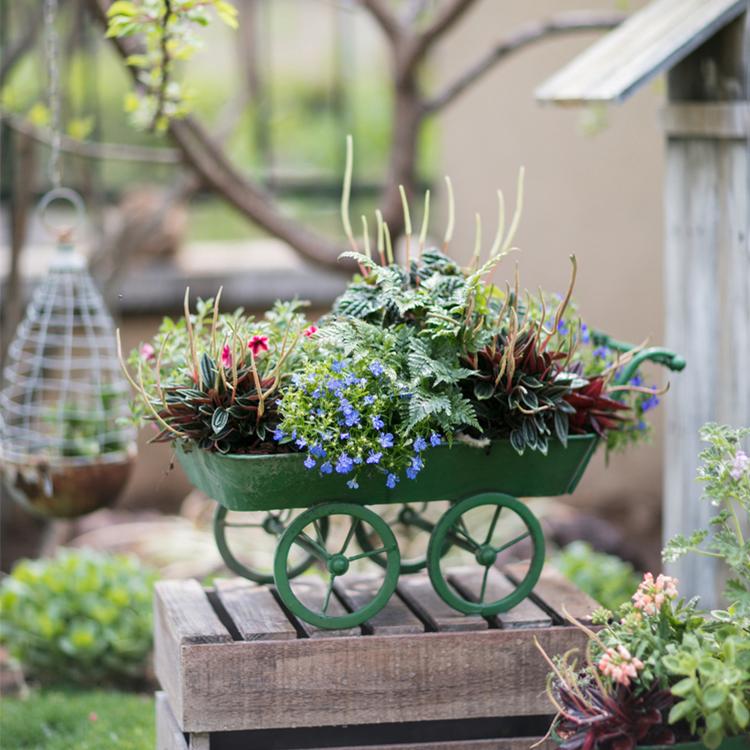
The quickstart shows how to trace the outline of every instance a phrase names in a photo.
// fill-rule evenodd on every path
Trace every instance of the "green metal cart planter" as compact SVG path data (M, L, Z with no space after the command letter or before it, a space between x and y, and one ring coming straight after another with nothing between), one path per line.
M242 563L230 548L226 530L235 526L256 527L276 540L272 577L282 602L295 616L322 629L353 628L373 617L384 606L396 588L399 575L427 567L434 590L451 607L468 614L494 615L512 608L530 594L540 575L545 557L543 532L533 512L519 498L563 495L574 491L600 441L596 435L570 436L566 446L552 442L546 455L530 450L519 456L507 440L495 440L482 449L459 442L430 449L425 456L426 469L413 481L403 481L393 490L385 489L382 475L374 468L358 477L359 489L348 489L337 475L318 476L305 469L303 454L251 455L224 455L203 451L186 444L178 445L177 456L191 482L218 503L214 529L219 550L229 569L256 582L270 582L270 574ZM377 562L384 570L383 580L367 601L359 601L347 612L333 605L335 584L363 561ZM488 574L500 555L506 554L521 544L530 562L526 575L511 592L496 593L487 589ZM469 596L451 586L444 568L444 559L452 549L462 550L479 569L480 589ZM426 555L402 562L392 524L373 509L394 510L400 524L430 534ZM328 579L322 601L313 603L296 593L291 581L316 563ZM684 359L664 349L654 348L639 352L616 379L626 383L642 361L651 360L677 371L685 366ZM227 520L230 510L253 514L257 518L237 523ZM438 501L448 506L436 522L427 513ZM600 335L599 342L625 351L633 348Z

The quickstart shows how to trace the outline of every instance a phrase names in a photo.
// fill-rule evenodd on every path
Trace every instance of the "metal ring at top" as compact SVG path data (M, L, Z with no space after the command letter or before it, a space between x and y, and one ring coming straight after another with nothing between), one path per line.
M51 190L44 195L38 205L40 220L45 229L59 240L69 240L76 229L83 225L86 215L83 198L75 191L65 187L59 187ZM74 208L76 216L73 224L56 225L49 221L46 212L50 205L56 201L66 201Z

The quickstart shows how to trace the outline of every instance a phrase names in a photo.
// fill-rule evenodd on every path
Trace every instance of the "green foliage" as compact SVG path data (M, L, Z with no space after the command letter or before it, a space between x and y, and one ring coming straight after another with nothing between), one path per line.
M663 663L673 678L679 678L671 686L671 693L678 698L669 715L670 723L686 722L692 734L698 735L709 750L717 749L725 737L737 735L750 729L750 631L743 631L734 623L713 623L715 624L685 634L680 644L669 644Z
M99 690L50 690L33 691L25 698L4 697L0 719L0 735L3 747L9 750L132 750L143 750L154 747L155 738L153 697L122 692Z
M137 420L155 421L158 431L152 441L161 442L182 439L195 443L199 448L223 453L272 452L275 445L268 438L278 422L277 405L278 389L300 363L302 347L297 346L308 323L299 311L302 302L277 303L260 322L238 310L230 314L218 314L218 300L198 300L196 314L190 314L177 322L166 318L152 343L143 344L129 356L130 368L138 373L132 381L141 398L134 403Z
M44 682L63 682L89 684L105 681L139 680L143 678L146 661L151 647L151 588L153 576L132 559L121 556L111 556L87 550L63 550L53 559L27 560L19 562L0 586L0 641L31 676Z
M750 435L750 428L735 428L708 423L701 431L701 437L709 446L699 455L702 463L698 473L698 480L705 484L704 498L720 510L711 520L711 528L698 530L688 537L679 534L669 542L663 552L664 560L673 561L689 552L722 559L731 571L732 577L727 583L725 597L735 605L736 612L750 623L750 540L744 538L743 525L750 517L750 460L742 448L743 441Z
M126 97L125 107L135 125L142 129L165 131L170 119L184 116L190 110L185 101L186 93L181 84L173 78L176 63L190 59L201 44L194 29L210 24L209 10L213 10L218 18L234 29L237 25L237 10L228 0L116 0L109 6L107 36L116 38L137 37L143 41L144 51L129 55L126 62L137 71L138 87Z
M615 610L628 601L632 593L638 586L639 578L632 565L613 555L597 552L586 542L577 541L569 544L554 558L553 563L562 573L567 578L579 588L588 594L608 610Z

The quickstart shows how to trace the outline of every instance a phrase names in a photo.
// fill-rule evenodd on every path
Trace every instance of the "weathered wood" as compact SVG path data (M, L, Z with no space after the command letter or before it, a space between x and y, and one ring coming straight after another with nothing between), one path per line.
M337 750L529 750L533 745L540 750L555 750L556 746L552 740L546 740L538 745L540 737L522 737L520 738L501 738L439 742L416 743L377 745L366 745L337 747ZM324 750L322 747L315 750Z
M169 706L166 694L160 691L155 693L156 750L189 750L186 740Z
M533 602L527 598L510 610L499 614L490 619L496 626L504 628L533 627L543 627L552 625L552 618ZM466 596L478 601L481 589L481 576L477 575L476 568L459 568L449 571L449 581ZM484 601L496 601L507 596L513 592L516 586L512 583L496 568L490 568L487 579Z
M178 718L186 732L330 725L333 713L321 710L321 705L335 707L335 721L342 724L395 722L503 716L546 715L550 711L544 688L548 668L534 645L534 635L551 656L585 644L585 635L570 626L539 629L489 629L484 631L348 638L323 638L316 640L238 642L184 646L181 653L182 697Z
M669 137L678 138L746 139L750 134L750 102L730 102L714 103L698 102L692 103L680 102L669 105L665 108L662 119L665 132Z
M303 605L314 611L319 611L325 598L326 587L322 580L316 577L310 576L294 580L291 584L292 589L296 596ZM321 628L301 620L297 620L300 628L310 638L331 638L357 636L361 634L360 627L330 630ZM327 614L333 616L345 614L346 610L334 594L330 599Z
M544 569L532 593L532 598L543 603L543 607L553 614L558 623L567 622L566 613L580 622L587 624L591 623L591 614L601 606L598 602L575 586L553 567L548 564ZM517 582L523 579L528 569L528 562L520 562L505 566L504 571L512 581Z
M478 615L465 615L457 611L444 602L435 592L429 579L426 574L417 574L402 577L399 581L397 590L399 594L411 608L428 626L432 630L443 632L469 631L484 630L488 628L488 623L484 618Z
M265 587L260 587L244 579L236 578L229 580L217 580L215 584L218 597L240 634L244 640L279 640L297 638L297 631L269 589Z
M658 74L680 62L725 26L748 9L746 0L656 0L633 14L615 30L603 37L540 86L534 94L538 100L569 104L597 101L601 102L622 101Z
M392 635L424 632L425 626L395 593L383 609L379 612L366 623L366 631L376 635ZM345 578L337 588L337 593L351 610L360 608L373 599L382 582L382 577L369 576L353 579Z
M155 584L154 605L154 659L156 676L168 695L175 715L180 717L182 712L183 664L183 649L189 644L218 644L231 642L232 638L211 607L205 592L196 580L179 581L160 581Z

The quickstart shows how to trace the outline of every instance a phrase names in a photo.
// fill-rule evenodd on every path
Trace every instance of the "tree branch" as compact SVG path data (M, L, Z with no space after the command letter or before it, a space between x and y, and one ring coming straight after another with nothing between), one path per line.
M425 103L425 111L430 114L440 110L451 103L502 59L527 46L548 37L573 33L612 29L621 23L626 16L624 14L608 12L571 12L552 17L544 21L526 24L496 44L487 54L450 84L440 93Z
M361 6L369 12L385 34L393 43L400 35L402 30L399 22L396 16L388 9L384 0L360 0Z

